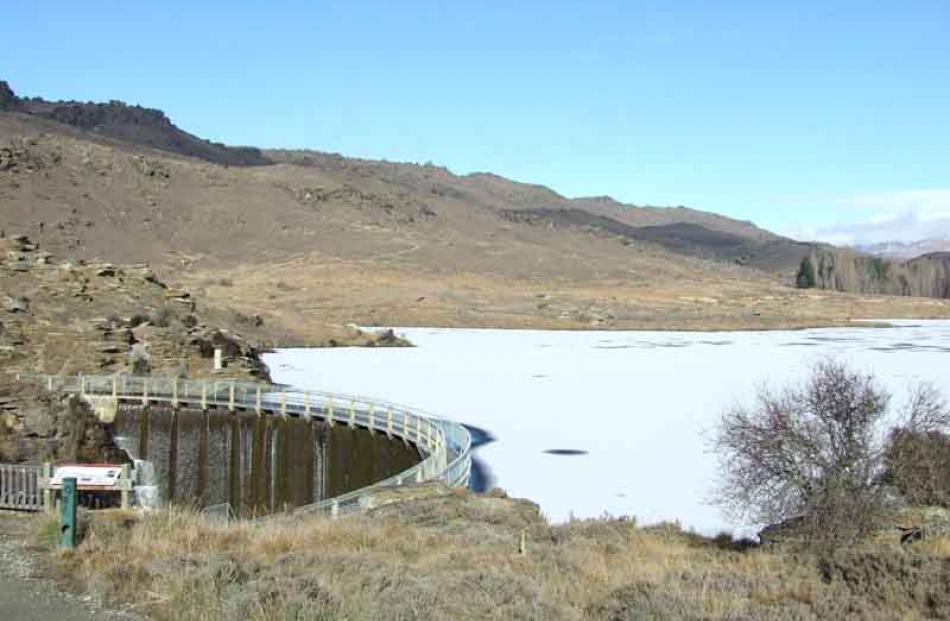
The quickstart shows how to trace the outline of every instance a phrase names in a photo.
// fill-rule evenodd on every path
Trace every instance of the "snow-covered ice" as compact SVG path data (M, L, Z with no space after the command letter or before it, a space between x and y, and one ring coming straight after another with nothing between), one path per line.
M900 406L914 380L932 380L950 397L950 321L900 321L890 328L846 328L764 332L623 332L442 329L411 328L395 330L418 346L414 348L284 349L264 356L276 381L304 388L353 393L409 405L489 430L497 439L477 450L501 486L514 496L530 498L553 520L609 514L636 516L641 523L675 519L697 531L743 530L742 525L729 522L709 500L716 478L716 458L708 450L709 437L724 409L738 403L750 403L758 384L777 386L801 379L811 364L831 354L875 375L895 393L894 406ZM576 449L587 454L559 455L544 452L551 449Z

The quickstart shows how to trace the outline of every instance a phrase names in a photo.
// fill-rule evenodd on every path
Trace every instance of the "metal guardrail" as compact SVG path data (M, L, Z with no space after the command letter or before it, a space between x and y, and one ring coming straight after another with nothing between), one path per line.
M418 464L394 476L359 489L303 507L297 510L329 512L331 516L368 507L372 493L380 488L420 482L440 480L452 487L468 486L471 470L471 435L462 425L406 406L350 395L318 391L303 391L280 385L223 380L194 380L166 377L115 375L58 376L54 375L20 375L19 380L39 383L51 392L62 392L100 399L114 399L115 403L132 401L146 405L152 402L170 403L173 407L225 408L231 411L252 411L262 415L288 416L322 419L332 426L338 424L361 428L401 439L416 446L424 458Z

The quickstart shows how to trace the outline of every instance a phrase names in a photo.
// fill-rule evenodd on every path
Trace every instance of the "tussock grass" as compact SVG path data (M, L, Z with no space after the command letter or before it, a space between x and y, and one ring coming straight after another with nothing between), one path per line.
M686 533L673 524L640 529L633 520L599 519L551 526L540 517L536 506L524 501L457 493L388 505L367 516L331 520L317 516L290 516L226 525L177 508L140 516L124 512L102 513L90 521L84 541L76 551L56 554L59 568L85 588L160 619L217 620L497 619L726 620L753 619L925 619L950 614L950 542L937 538L908 552L895 546L853 551L825 560L788 551L742 548L723 538L709 539ZM525 553L519 552L522 533L526 542Z

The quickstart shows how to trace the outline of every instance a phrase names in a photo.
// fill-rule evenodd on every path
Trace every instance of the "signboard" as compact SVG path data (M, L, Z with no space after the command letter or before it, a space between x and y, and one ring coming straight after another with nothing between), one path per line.
M77 479L77 486L80 490L101 489L105 490L114 489L120 489L119 482L122 471L122 465L102 464L104 465L66 465L56 466L49 486L54 489L61 489L63 479L71 477Z

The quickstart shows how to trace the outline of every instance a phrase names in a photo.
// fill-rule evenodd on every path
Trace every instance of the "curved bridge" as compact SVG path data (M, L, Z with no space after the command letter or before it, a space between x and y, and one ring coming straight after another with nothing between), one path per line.
M121 375L72 377L41 375L37 376L21 376L21 380L38 382L50 392L60 392L79 395L92 404L103 419L114 417L120 403L148 404L163 403L175 408L223 409L231 412L250 411L262 416L299 417L324 421L329 425L345 425L400 439L415 446L423 458L419 463L400 473L362 488L300 508L307 511L326 511L332 515L368 508L372 494L380 488L429 481L441 481L452 487L468 486L471 469L471 436L461 424L405 406L349 395L316 391L302 391L287 386L226 380L189 380L177 378Z

